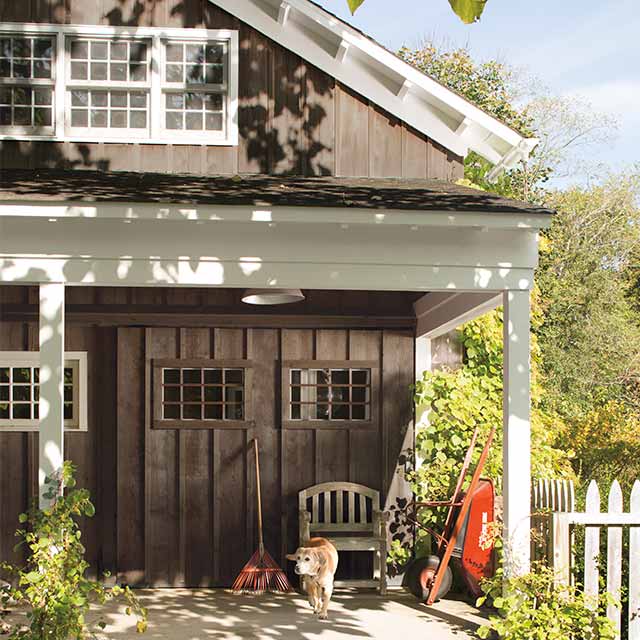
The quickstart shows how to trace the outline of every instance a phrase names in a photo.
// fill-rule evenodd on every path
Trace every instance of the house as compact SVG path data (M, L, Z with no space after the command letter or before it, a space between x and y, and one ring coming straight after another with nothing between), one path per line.
M429 340L496 306L505 306L504 515L513 571L526 569L529 550L529 294L537 261L538 231L550 223L550 211L455 185L470 149L493 162L495 175L526 157L535 145L309 0L41 0L32 3L2 0L0 10L0 559L12 558L17 514L43 489L44 478L68 458L79 464L79 482L95 495L98 516L85 525L84 539L92 565L129 583L171 586L228 586L255 544L254 479L248 444L257 436L261 445L267 546L280 559L297 544L297 492L321 480L354 481L379 490L386 506L409 495L403 467L413 443L415 418L409 385L430 365ZM264 306L253 304L278 293L294 303ZM366 569L356 558L343 564L352 576Z

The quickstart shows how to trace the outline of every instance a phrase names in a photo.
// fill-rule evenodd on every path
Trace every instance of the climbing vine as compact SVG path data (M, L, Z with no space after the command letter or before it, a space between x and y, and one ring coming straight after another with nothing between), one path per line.
M476 426L479 431L479 443L483 444L493 424L499 427L485 467L483 475L495 480L499 491L502 472L502 413L503 314L501 308L459 327L457 334L464 347L464 362L460 368L426 371L415 386L415 403L423 418L417 429L416 442L416 468L407 474L418 499L445 500L451 496L466 452ZM531 426L532 434L532 472L534 476L554 477L571 475L570 458L572 453L556 447L556 440L564 428L559 417L544 407L541 401L540 354L534 334L531 352L532 398ZM441 527L444 510L434 510L429 513L423 513L426 523L437 529ZM534 291L532 312L534 325L539 319L537 297ZM472 462L476 463L482 449L479 445Z

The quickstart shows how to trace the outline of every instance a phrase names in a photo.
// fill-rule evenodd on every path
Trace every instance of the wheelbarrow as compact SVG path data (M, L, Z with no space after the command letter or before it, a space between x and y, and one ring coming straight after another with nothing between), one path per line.
M493 538L489 530L495 516L495 494L493 482L481 476L495 433L495 427L490 431L466 490L464 488L471 465L478 438L478 428L474 431L451 499L443 501L412 501L404 510L406 522L430 534L437 543L436 554L416 559L407 571L407 584L412 593L420 600L430 605L445 596L453 584L453 574L450 566L452 558L456 559L456 565L469 591L476 597L481 596L480 581L494 574ZM447 515L442 533L438 533L421 522L420 513L423 509L439 508L447 508Z

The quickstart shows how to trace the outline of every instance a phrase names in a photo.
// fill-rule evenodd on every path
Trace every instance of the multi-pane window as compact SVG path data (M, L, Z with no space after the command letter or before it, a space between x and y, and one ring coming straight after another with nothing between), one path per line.
M44 137L57 140L124 141L134 138L138 142L169 142L176 140L201 144L237 144L237 32L184 29L89 27L47 25L25 25L21 34L19 26L0 25L0 136Z
M154 426L158 428L166 427L175 428L206 427L226 423L241 423L247 421L248 405L247 399L249 387L250 369L242 362L202 360L198 361L169 361L155 360L154 365Z
M33 352L0 352L0 430L12 430L37 429L40 412L40 367L38 354ZM63 377L63 412L65 427L71 429L86 429L86 354L82 353L67 354Z
M70 126L72 131L107 131L111 133L126 130L133 136L148 136L149 119L150 71L151 40L111 39L93 39L77 37L68 39L68 51L69 59L67 85L70 107Z
M165 96L164 127L168 130L223 132L225 121L226 68L227 50L227 43L210 41L194 42L178 42L164 41L165 60L163 78L163 92Z
M372 371L367 368L289 368L287 420L296 421L369 421L371 417L372 387Z
M54 59L55 37L46 35L32 36L0 33L0 130L17 133L48 134L53 133L54 86L55 82Z

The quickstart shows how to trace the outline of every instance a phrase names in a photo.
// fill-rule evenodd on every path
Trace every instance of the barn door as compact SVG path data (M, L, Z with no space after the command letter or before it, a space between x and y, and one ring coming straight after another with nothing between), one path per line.
M252 538L253 522L246 509L248 489L247 452L252 435L247 428L186 428L187 422L163 428L154 427L153 361L163 359L192 362L196 359L241 359L245 357L243 330L195 328L119 329L118 369L119 417L119 533L118 555L120 578L135 583L158 587L196 587L229 586L246 560Z

